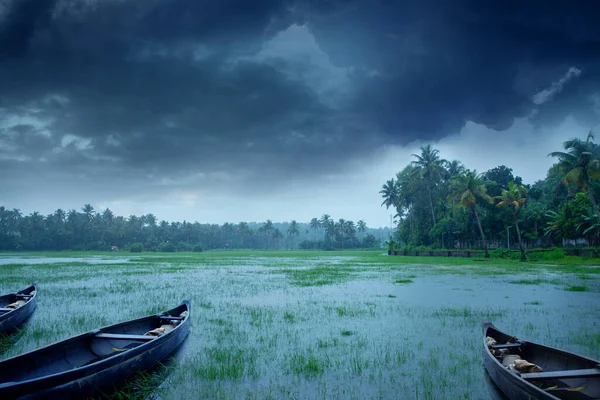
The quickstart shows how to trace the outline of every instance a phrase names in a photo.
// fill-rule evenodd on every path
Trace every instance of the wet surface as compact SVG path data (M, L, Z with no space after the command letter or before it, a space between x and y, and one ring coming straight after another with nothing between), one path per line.
M367 399L371 398L468 399L498 398L481 364L481 321L487 317L501 329L521 337L600 359L600 281L597 274L559 274L542 267L537 273L483 274L475 267L444 267L390 264L390 258L372 254L368 257L239 257L234 255L170 257L145 257L131 262L124 258L88 258L42 259L37 264L33 258L0 258L0 294L20 289L35 279L39 282L38 309L24 327L21 338L0 357L6 358L91 329L168 309L186 299L192 300L192 330L165 379L155 392L162 399L195 398L308 398ZM568 291L572 286L585 287L585 291Z
M82 263L95 265L110 264L118 264L131 261L131 258L106 258L98 256L96 257L72 257L68 258L64 257L37 257L33 256L29 257L20 257L0 256L0 266L17 264L24 265L53 264L76 263Z

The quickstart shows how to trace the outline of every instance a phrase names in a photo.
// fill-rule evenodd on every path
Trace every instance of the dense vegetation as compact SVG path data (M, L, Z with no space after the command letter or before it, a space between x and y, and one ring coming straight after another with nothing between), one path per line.
M428 145L422 146L419 154L413 154L415 160L385 183L380 192L383 198L382 206L395 209L397 230L390 244L401 247L485 248L498 248L510 246L521 250L521 258L525 258L525 248L579 243L597 245L600 231L600 214L597 203L600 186L600 146L594 142L594 137L591 132L585 140L576 138L564 142L564 150L548 154L558 161L548 170L546 178L531 184L524 184L519 176L514 176L511 168L502 165L481 173L468 169L458 160L448 161L441 158L439 151Z
M234 248L257 249L342 249L379 247L390 234L389 228L370 229L363 220L357 222L341 219L334 221L328 213L307 223L296 222L273 223L270 219L261 224L250 222L215 224L158 221L153 214L125 217L115 216L109 208L97 213L91 205L87 204L79 211L58 209L53 213L45 216L35 212L25 216L17 209L10 210L0 206L0 250L109 250L114 246L136 252L147 250L171 252L176 251L201 251L205 249L230 249Z

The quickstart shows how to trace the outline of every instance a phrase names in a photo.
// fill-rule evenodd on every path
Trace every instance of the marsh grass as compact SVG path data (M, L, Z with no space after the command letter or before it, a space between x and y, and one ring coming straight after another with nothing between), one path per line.
M288 322L294 322L295 320L295 315L292 313L286 311L284 314L284 320Z
M564 289L567 291L574 292L584 292L588 290L589 289L585 286L579 285L576 285L572 286L568 286Z
M179 364L168 371L165 383L158 386L144 377L134 384L144 395L154 391L163 399L196 398L236 398L259 399L300 398L478 398L489 389L481 365L480 345L481 320L486 318L510 333L591 356L597 356L600 340L593 324L600 316L592 304L600 300L598 267L568 259L560 265L491 260L483 263L472 260L428 257L389 257L381 251L309 252L208 251L203 253L142 253L138 259L111 254L101 256L114 263L95 266L90 262L38 264L11 262L8 268L0 265L0 293L16 290L36 279L40 282L39 308L24 327L22 338L1 357L19 354L87 330L129 319L158 313L188 297L192 300L192 328ZM588 293L566 293L561 290L584 282ZM410 280L410 287L392 286L399 279ZM123 391L115 398L138 398ZM552 297L563 295L566 301L557 304ZM535 290L535 300L524 303ZM509 285L509 281L528 281Z
M542 304L541 301L535 300L533 301L523 303L526 305L540 305Z
M236 380L246 376L251 377L259 376L256 368L257 352L254 348L230 346L232 347L211 347L204 350L205 357L198 361L198 365L194 370L194 374L199 377L210 380L221 380L223 379Z
M330 362L328 357L322 358L318 357L310 349L308 354L298 353L293 354L290 361L290 367L292 372L298 375L302 375L308 378L312 378L322 374L329 365Z
M414 281L411 279L398 279L393 283L400 284L406 284L411 283Z
M130 378L122 385L113 389L113 391L101 394L97 396L98 399L115 400L144 400L156 398L155 394L159 387L167 382L169 376L176 368L176 364L167 365L161 363L147 371L140 371Z

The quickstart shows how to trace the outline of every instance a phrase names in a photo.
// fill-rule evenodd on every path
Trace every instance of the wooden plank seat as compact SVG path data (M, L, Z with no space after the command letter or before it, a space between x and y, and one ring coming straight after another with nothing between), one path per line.
M558 379L562 379L586 377L595 377L600 376L600 365L599 367L587 369L569 370L557 371L553 371L533 373L523 373L519 376L524 379L552 379L550 378Z
M522 343L511 343L507 344L504 344L488 345L488 348L493 349L503 349L514 348L518 348L522 346Z
M106 339L125 340L150 341L157 338L157 336L142 335L120 334L100 333L95 335L96 338Z
M181 321L185 319L185 317L177 316L160 316L160 319L164 320L173 321Z

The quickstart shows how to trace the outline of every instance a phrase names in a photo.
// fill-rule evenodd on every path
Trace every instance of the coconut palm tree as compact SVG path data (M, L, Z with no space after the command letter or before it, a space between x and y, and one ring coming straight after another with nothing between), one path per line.
M451 160L453 161L447 161L443 162L443 164L446 170L445 179L447 181L451 179L456 176L463 174L465 172L465 168L461 161L455 160Z
M591 183L592 179L600 179L600 148L597 144L593 143L594 136L590 130L585 141L575 138L568 140L563 143L564 152L553 152L548 155L559 159L558 168L565 175L559 184L568 187L576 186L589 195L595 213L600 219L600 214Z
M476 208L476 204L479 199L493 204L493 199L487 193L487 189L481 176L475 170L471 171L466 170L465 174L456 176L450 183L450 193L448 197L450 200L471 212L477 223L483 244L485 257L489 257L485 236L482 227Z
M279 248L279 240L284 237L283 236L281 232L278 228L274 228L273 233L272 235L275 242L275 247Z
M310 226L313 231L314 231L314 238L316 241L317 237L317 233L321 225L318 218L312 218L310 222Z
M330 215L328 214L324 214L319 221L320 225L325 231L326 236L329 234L327 233L331 231L330 226L333 226L333 220L332 220Z
M362 233L363 234L365 233L367 229L367 225L365 221L361 219L361 220L358 221L356 225L358 232Z
M525 251L522 243L518 220L518 212L521 205L528 199L524 197L526 190L524 187L513 182L508 182L508 190L503 189L501 195L494 198L500 201L496 205L496 207L500 207L507 206L512 208L513 214L513 220L517 232L521 256L521 261L525 261L527 260Z
M269 218L259 229L259 231L264 233L266 241L265 246L268 250L269 244L269 236L271 236L271 232L274 230L274 226L271 220Z
M427 184L426 186L433 224L434 226L436 224L436 220L433 202L433 188L437 181L441 180L445 173L443 165L447 162L439 157L439 150L432 148L430 144L420 147L421 154L411 154L418 159L410 164L416 167L415 172L418 176L427 180Z
M299 225L296 220L292 220L289 227L288 226L287 233L290 238L291 238L292 244L292 250L294 250L294 239L298 234L299 236Z
M389 209L390 206L397 208L399 200L398 193L398 188L396 180L392 178L385 183L382 187L382 189L378 192L382 195L383 201L381 205L382 206L386 205L386 209Z

